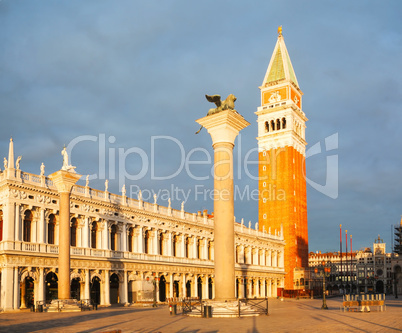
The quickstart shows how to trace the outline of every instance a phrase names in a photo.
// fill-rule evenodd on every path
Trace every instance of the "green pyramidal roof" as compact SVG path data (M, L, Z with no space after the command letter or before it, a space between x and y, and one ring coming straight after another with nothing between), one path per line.
M279 34L277 42L269 64L262 86L269 85L275 82L282 80L286 80L292 82L299 88L298 82L286 47L282 34Z

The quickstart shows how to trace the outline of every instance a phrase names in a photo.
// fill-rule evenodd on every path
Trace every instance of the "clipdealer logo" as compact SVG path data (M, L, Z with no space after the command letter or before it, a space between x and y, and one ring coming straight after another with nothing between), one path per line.
M128 181L137 181L149 174L152 181L172 180L184 171L193 181L204 181L214 177L213 153L202 147L196 147L187 152L179 140L170 136L150 136L151 144L150 155L143 149L139 147L131 147L127 149L120 147L110 147L117 141L115 136L106 137L105 133L101 133L97 136L93 135L82 135L73 139L66 148L70 157L76 146L84 142L92 142L97 144L98 164L98 171L87 176L89 180L102 179L118 179L120 189ZM275 179L278 171L277 164L278 156L274 156L266 161L257 161L251 157L258 152L258 148L249 149L242 158L241 135L239 135L237 145L237 180L246 177L251 180L263 180L257 176L253 175L250 169L250 165L269 165L271 171L270 178ZM304 174L307 184L319 192L333 199L338 198L338 154L326 155L326 182L322 185L310 179ZM201 185L195 185L193 189L183 189L173 186L171 188L157 191L149 190L142 190L142 196L145 200L156 195L161 198L169 195L170 198L181 198L186 202L191 195L196 199L214 199L214 191ZM158 176L156 162L156 151L158 142L163 145L163 141L168 141L176 145L180 155L179 166L168 175ZM306 151L306 160L311 157L338 149L338 132L325 138L325 152L322 150L320 141ZM241 188L235 184L234 193L240 200L259 200L261 194L258 189L252 189L247 185ZM273 185L269 184L265 190L265 197L271 200L286 200L286 195L284 190ZM137 173L129 173L126 167L128 157L137 159L139 168ZM140 190L137 185L130 185L130 190L128 194L132 197L138 196ZM204 166L204 175L195 175L193 168L196 166ZM278 155L285 150L279 150ZM223 192L217 196L224 196ZM268 197L266 191L270 191ZM108 177L105 176L108 170ZM159 170L163 167L159 165Z

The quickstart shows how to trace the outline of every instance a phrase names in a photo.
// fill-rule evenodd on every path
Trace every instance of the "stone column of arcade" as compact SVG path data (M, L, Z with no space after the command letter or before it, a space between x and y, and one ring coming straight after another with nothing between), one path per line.
M48 176L52 180L58 191L60 196L59 205L59 214L60 218L59 227L59 252L58 275L58 299L65 300L70 299L70 193L73 186L80 178L82 176L72 171L68 171L62 169Z
M209 115L196 121L206 128L212 139L214 151L214 239L215 297L215 301L221 302L235 300L235 251L234 228L234 204L233 181L233 153L234 141L240 131L250 124L239 114L234 110L224 110Z

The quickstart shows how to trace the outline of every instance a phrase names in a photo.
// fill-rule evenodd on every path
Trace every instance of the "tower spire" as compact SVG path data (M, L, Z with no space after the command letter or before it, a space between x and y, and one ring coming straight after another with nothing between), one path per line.
M14 165L14 155L13 140L11 136L9 146L8 163L8 168L12 168L12 170L15 166Z
M283 81L287 82L291 82L298 90L300 90L298 82L290 59L285 43L282 33L282 26L278 26L278 38L263 82L262 87L265 87L276 84Z

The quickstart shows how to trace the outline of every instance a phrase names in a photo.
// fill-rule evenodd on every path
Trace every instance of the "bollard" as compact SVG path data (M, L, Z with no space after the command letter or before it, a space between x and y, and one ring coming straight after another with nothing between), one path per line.
M204 307L204 318L212 318L212 306L207 305L205 306Z

